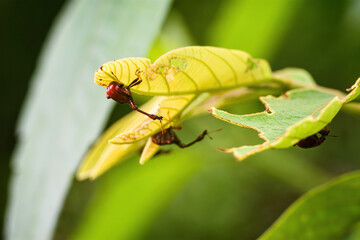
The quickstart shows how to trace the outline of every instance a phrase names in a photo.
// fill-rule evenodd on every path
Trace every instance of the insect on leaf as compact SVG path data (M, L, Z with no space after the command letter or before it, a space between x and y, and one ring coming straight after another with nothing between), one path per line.
M109 140L109 143L116 144L127 144L137 142L151 136L156 133L160 131L162 127L166 127L169 123L169 121L177 117L192 101L196 96L192 94L188 94L190 95L177 96L161 97L157 97L162 100L160 100L153 111L158 115L163 116L163 121L155 121L151 119L147 118L142 121L138 121L135 127L123 132L117 135L113 138Z
M123 132L128 131L137 127L139 122L144 122L148 120L148 117L137 112L132 112L127 115L116 122L108 129L105 132L98 140L82 161L77 173L77 178L81 180L89 178L93 179L100 175L112 166L126 158L141 147L143 143L139 142L136 144L130 144L120 145L108 144L108 140ZM165 97L155 97L149 101L140 108L150 112L155 112L159 104Z
M123 160L142 147L146 138L160 131L161 127L159 121L155 121L150 119L146 116L136 112L132 112L127 115L115 123L102 135L94 146L85 157L78 170L77 177L80 180L88 178L94 179L111 167L117 163ZM166 116L162 121L164 127L168 126L170 120L178 116L187 105L191 103L195 95L184 95L186 96L155 97L141 107L143 110L151 113L162 114ZM117 144L108 144L111 143L119 143Z
M127 86L133 80L137 77L135 73L137 69L142 70L141 77L143 82L137 86L132 88L132 92L145 95L172 95L195 94L206 92L212 92L244 86L254 85L273 79L270 67L265 60L252 58L249 54L243 51L212 47L195 47L187 47L173 50L160 57L152 64L148 58L127 58L117 60L103 64L96 72L94 78L95 83L102 86L108 86L110 82L117 81L122 83Z
M252 146L245 146L226 149L223 151L233 153L238 160L242 160L247 157L270 148L287 148L292 146L301 140L318 132L330 123L344 104L356 98L360 93L359 85L360 79L349 89L352 90L346 97L340 98L334 94L312 89L298 89L290 91L278 98L272 96L262 97L260 99L265 105L267 110L263 112L244 115L235 115L213 108L211 110L212 114L217 118L242 127L251 128L259 132L259 137L265 140L263 144Z

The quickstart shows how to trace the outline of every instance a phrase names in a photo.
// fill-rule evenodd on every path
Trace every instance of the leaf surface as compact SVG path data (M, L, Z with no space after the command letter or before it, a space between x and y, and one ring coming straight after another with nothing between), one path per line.
M303 69L297 68L284 68L286 69L279 70L273 73L274 77L275 77L282 80L281 81L285 82L290 85L293 85L307 87L315 86L316 85L315 81L311 75L310 73Z
M296 240L315 239L343 239L351 229L360 219L360 172L356 171L337 178L307 193L290 206L280 217L258 240L283 240L292 239Z
M93 179L121 160L125 159L129 154L139 149L142 143L134 144L116 145L108 143L109 139L113 138L124 131L128 131L137 127L139 122L147 122L148 117L144 115L134 111L125 116L116 122L108 129L103 134L97 141L96 143L87 154L83 160L79 168L77 173L77 177L80 181L88 178ZM158 105L164 97L155 97L149 101L145 104L140 107L144 110L151 113L156 110Z
M100 2L93 0L77 0L68 2L52 30L42 54L31 83L30 91L28 95L23 109L19 126L19 139L12 163L12 176L9 196L7 217L6 236L8 240L26 239L31 240L44 240L50 239L68 189L80 160L101 131L112 106L106 101L104 92L99 90L92 82L93 72L98 66L109 59L134 55L142 56L146 53L159 28L168 8L170 1L145 1L139 0L131 1L105 0Z
M143 164L153 157L156 153L160 150L161 146L153 142L151 138L148 138L148 139L145 145L140 158L140 164Z
M136 142L153 135L161 130L161 127L166 128L170 121L174 119L179 116L184 109L192 102L195 97L192 93L188 95L186 95L163 97L156 97L160 100L154 104L153 110L150 110L150 112L163 117L163 121L155 121L149 118L143 118L142 121L135 121L136 125L134 127L123 129L123 132L118 132L116 136L109 140L109 143L116 144L127 144Z
M137 77L135 73L137 69L142 71L141 77L144 82L131 89L134 93L146 95L171 95L198 94L204 92L213 92L242 86L253 85L268 81L272 79L271 70L268 64L265 60L252 58L248 53L242 51L213 47L186 47L173 50L160 57L152 64L148 58L127 58L114 61L103 64L96 72L94 78L95 83L102 86L106 86L113 81L119 81L127 86L133 80Z
M157 120L151 120L146 116L137 112L132 112L123 117L111 126L99 139L85 157L78 170L77 176L80 181L87 178L93 179L97 177L114 165L130 156L144 144L144 140L161 130L161 123ZM155 97L139 108L147 112L155 114L161 114L169 117L162 120L163 127L166 128L170 120L174 118L191 102L195 95L188 95L184 96Z
M251 128L259 132L259 137L265 140L263 144L252 146L245 146L227 149L224 151L233 153L238 160L242 160L249 156L271 148L287 148L292 146L301 140L318 132L330 123L344 104L354 99L360 94L359 86L360 78L352 87L350 92L346 97L340 98L332 93L311 89L297 89L289 91L284 95L277 98L272 96L262 97L260 99L266 107L266 111L258 113L243 115L235 115L213 108L211 110L212 114L217 118L242 127Z

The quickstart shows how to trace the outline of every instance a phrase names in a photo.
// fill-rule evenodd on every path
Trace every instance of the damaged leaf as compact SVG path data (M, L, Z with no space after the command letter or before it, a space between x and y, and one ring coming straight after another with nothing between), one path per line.
M266 111L258 113L243 115L235 115L214 108L210 109L214 117L245 128L251 128L259 132L259 137L265 140L263 144L252 146L245 146L226 149L223 151L233 153L236 158L240 161L247 157L271 148L286 148L291 147L301 140L318 132L330 123L344 104L354 99L360 94L359 86L360 78L352 87L350 93L345 97L339 97L333 93L312 89L298 89L292 90L277 98L272 96L262 97L260 99L266 107Z
M131 112L112 125L99 139L85 157L77 172L77 178L81 180L89 178L94 179L119 162L122 161L140 149L144 144L146 139L160 131L161 131L161 125L159 121L150 120L147 116L135 112ZM186 106L191 103L195 96L196 95L186 95L182 96L155 97L141 107L145 111L156 114L161 114L165 116L162 121L163 127L167 127L172 119L178 117ZM148 148L144 148L143 155L147 155L152 154L149 158L157 152L147 153Z
M153 107L155 108L153 112L158 115L164 116L162 121L155 121L151 119L147 118L142 121L137 121L135 128L126 129L111 139L110 138L109 143L116 144L127 144L137 142L145 138L153 135L160 131L162 127L166 127L169 123L173 119L177 118L180 113L190 104L195 97L196 96L191 94L189 95L177 96L161 97L161 100Z
M271 69L267 62L261 59L254 59L247 53L243 51L212 47L203 47L195 46L176 49L158 58L152 65L149 59L145 58L126 58L117 60L103 64L96 72L94 78L95 83L102 86L108 86L110 82L115 81L119 82L127 86L133 80L137 77L135 73L138 68L141 72L140 76L143 82L137 86L131 89L134 93L146 95L167 95L198 94L204 92L217 92L223 90L230 89L242 86L257 85L260 83L273 80Z

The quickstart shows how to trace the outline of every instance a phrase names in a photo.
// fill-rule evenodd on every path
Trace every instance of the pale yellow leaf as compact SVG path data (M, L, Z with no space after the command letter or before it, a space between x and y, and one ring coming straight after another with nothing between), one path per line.
M173 50L160 57L152 65L149 59L145 58L127 58L117 60L103 64L96 72L94 78L95 83L102 86L106 86L112 81L117 81L122 83L126 86L137 77L135 73L138 68L141 72L140 76L144 82L132 88L132 92L145 95L171 95L198 94L204 92L215 92L238 87L256 85L273 79L270 67L265 60L252 58L248 53L239 50L235 50L213 47L204 47L196 46L194 47L187 47Z

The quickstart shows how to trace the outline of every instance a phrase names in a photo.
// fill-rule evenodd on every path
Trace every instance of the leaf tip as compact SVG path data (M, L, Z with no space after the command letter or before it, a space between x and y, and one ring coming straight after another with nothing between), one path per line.
M143 153L140 158L139 163L140 165L144 165L147 161L148 160L151 158L145 158L145 156L143 156Z
M78 171L76 175L76 180L81 181L89 180L93 180L97 177L94 177L91 173L91 171Z
M215 116L217 111L220 111L215 107L210 107L212 108L208 109L208 112L212 114L214 116Z
M226 149L218 147L216 147L217 150L229 153L230 152L232 152L231 149Z
M82 172L78 172L76 175L76 180L80 181L84 181L83 180L87 179L87 178L86 174Z
M120 138L115 137L113 138L108 140L108 144L120 144L125 143L123 142L120 140L118 139Z

